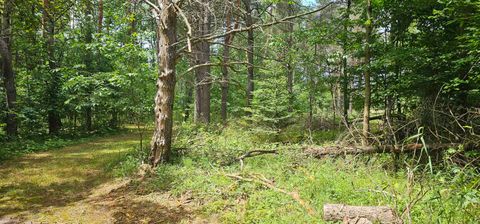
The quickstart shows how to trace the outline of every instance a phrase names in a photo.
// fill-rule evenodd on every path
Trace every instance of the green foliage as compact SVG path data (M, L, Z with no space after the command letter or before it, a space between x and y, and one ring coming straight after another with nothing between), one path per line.
M252 114L250 120L258 126L270 128L270 130L274 132L286 126L294 114L291 110L295 105L290 105L289 98L289 94L286 88L286 77L283 75L278 73L274 70L267 70L260 78L256 80L257 89L254 92L254 98L252 102L252 107L245 110ZM272 66L279 66L275 62Z
M430 171L424 172L423 165L405 166L396 171L392 170L393 162L390 156L348 156L344 158L326 158L320 160L308 157L301 153L301 147L298 143L285 144L266 142L258 139L255 132L249 132L239 126L231 125L221 131L185 124L176 132L175 157L171 163L160 166L156 172L156 176L145 185L139 186L151 191L166 191L176 196L187 195L200 203L199 215L207 217L214 215L223 223L322 223L321 211L324 203L342 203L356 205L388 205L394 208L405 221L411 219L413 223L440 223L447 222L474 223L478 213L480 195L478 191L478 169L472 167L463 169L451 163L435 166L433 175ZM274 181L275 186L288 192L298 192L301 198L317 211L314 216L309 216L304 207L290 196L257 183L232 179L225 174L232 174L250 177L249 175L263 176ZM251 149L278 149L278 155L268 154L244 159L244 169L240 170L239 162L235 158ZM317 132L313 135L329 139L332 133ZM406 164L417 164L417 159L404 157ZM294 136L297 130L292 129L284 134ZM460 149L452 149L447 156L455 155ZM410 213L404 213L406 206L410 206Z

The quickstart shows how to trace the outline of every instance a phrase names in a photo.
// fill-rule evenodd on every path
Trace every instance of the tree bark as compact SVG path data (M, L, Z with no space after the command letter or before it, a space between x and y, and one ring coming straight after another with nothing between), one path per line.
M174 7L162 7L160 10L152 9L155 15L157 28L157 34L159 71L159 75L157 81L157 91L155 99L155 130L151 142L150 163L154 167L161 163L168 161L171 149L173 118L173 105L174 101L175 77L176 70L175 68L176 48L174 44L177 42L177 32L176 28L177 14ZM163 6L174 4L171 0L157 0Z
M4 10L2 14L2 33L1 31L2 37L0 40L0 47L1 63L4 81L4 86L6 94L6 125L5 129L7 136L13 138L17 136L17 131L18 127L16 111L16 97L17 97L15 81L15 74L13 68L11 49L11 20L12 0L6 0L4 3Z
M99 0L98 3L98 25L97 29L98 28L97 32L100 33L102 33L103 25L103 0Z
M344 30L343 51L343 78L342 82L343 92L343 118L345 125L349 126L348 119L349 110L350 106L350 95L348 87L349 86L348 65L348 55L347 51L348 41L349 21L351 4L351 0L347 0L346 2L347 6L346 11L344 17Z
M366 32L365 61L366 67L364 73L365 85L365 89L364 96L365 94L364 105L363 121L362 140L362 145L369 145L368 141L370 129L369 117L370 117L371 96L370 73L370 62L371 58L370 45L370 41L372 30L372 11L371 0L367 0L367 13Z
M287 87L289 104L288 109L291 113L293 111L293 107L295 99L293 90L294 80L294 70L292 57L290 48L294 46L293 37L292 37L294 29L294 25L292 22L288 22L284 25L286 26L284 32L286 35L285 41L286 45L284 49L284 56L287 80ZM280 2L281 9L280 7L281 11L286 11L286 17L293 16L294 14L294 9L293 4L286 2Z
M195 69L195 122L208 124L210 121L210 105L211 95L210 91L211 87L211 83L210 66L201 66ZM210 62L210 46L208 42L204 40L199 42L194 45L194 55L195 65L199 65L206 64ZM210 15L208 9L202 8L199 22L198 27L198 36L204 36L210 34Z
M193 80L190 79L194 78L189 76L184 78L189 80L185 80L185 84L184 82L185 87L184 108L183 107L184 113L184 122L188 121L189 117L190 119L191 110L191 106L193 99L193 84L192 86Z
M224 44L222 64L222 77L221 88L222 92L221 96L221 115L224 126L227 124L228 114L227 116L228 104L228 100L229 80L229 76L228 63L230 59L230 46L233 42L234 34L232 33L224 37ZM227 12L225 25L227 34L232 30L232 8L229 8ZM235 29L238 23L235 23Z
M93 32L92 15L93 8L91 0L86 0L86 9L85 14L86 20L84 25L85 27L85 35L84 40L86 45L92 44L93 38ZM92 76L93 70L93 56L90 48L86 48L86 52L84 57L84 61L86 69L88 76ZM93 110L91 105L87 105L85 109L85 126L88 131L90 131L93 129L92 124ZM87 95L90 96L93 90L89 85L87 88ZM91 98L87 96L88 100Z
M324 211L324 215L323 217L325 221L343 221L343 223L362 224L372 223L393 224L399 224L403 222L400 220L392 209L386 206L350 206L342 204L325 204L323 209Z
M247 107L251 107L252 99L253 101L254 81L254 30L250 28L247 32L247 63L248 61L247 70L247 89L246 93L247 97ZM252 27L253 23L252 15L253 11L251 7L251 0L243 0L245 7L246 14L245 17L245 23L246 27Z
M50 5L50 0L43 0L44 5L43 18L42 17L44 27L43 31L43 35L46 40L46 45L48 66L50 71L51 76L49 81L47 85L48 107L47 115L48 119L48 123L49 133L54 135L58 134L62 126L60 112L60 101L59 97L60 87L60 83L61 81L60 76L56 70L57 68L57 62L55 58L55 22L53 16L53 9Z

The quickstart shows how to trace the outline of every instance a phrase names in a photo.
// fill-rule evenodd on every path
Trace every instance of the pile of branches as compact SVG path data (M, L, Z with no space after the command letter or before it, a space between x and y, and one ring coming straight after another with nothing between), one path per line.
M413 117L409 117L402 115L380 115L371 117L370 120L381 120L378 127L371 128L376 131L369 133L368 139L369 145L360 144L363 137L361 127L357 124L362 120L358 119L354 119L349 122L345 122L347 128L343 135L339 138L334 146L327 146L323 147L315 146L310 146L303 148L306 153L315 157L323 157L329 155L358 154L373 153L413 153L423 150L430 152L435 152L442 153L448 150L450 161L463 166L472 165L480 166L480 108L472 108L468 109L462 108L452 108L444 105L428 110L427 116L418 114Z

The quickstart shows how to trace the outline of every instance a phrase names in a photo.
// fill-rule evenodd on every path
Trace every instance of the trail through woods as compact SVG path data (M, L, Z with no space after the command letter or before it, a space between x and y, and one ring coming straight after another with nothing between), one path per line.
M175 198L166 193L143 193L130 180L113 178L111 167L130 151L137 143L138 136L131 134L124 134L116 136L103 138L86 143L29 155L17 159L11 160L4 164L0 165L0 224L13 223L174 223L182 221L201 222L203 221L194 219L192 213L193 209L188 203L188 196Z

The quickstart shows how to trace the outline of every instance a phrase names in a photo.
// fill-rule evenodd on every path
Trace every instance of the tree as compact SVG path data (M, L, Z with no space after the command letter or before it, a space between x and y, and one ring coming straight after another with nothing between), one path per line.
M16 104L17 96L15 79L15 75L13 67L12 59L11 46L12 37L11 32L11 15L13 7L13 3L12 0L5 0L3 3L3 10L1 11L1 30L0 35L2 36L0 39L0 49L1 63L4 82L4 86L6 94L6 125L5 129L8 136L12 138L16 137L18 125L17 120Z
M350 104L350 97L348 85L349 85L348 64L348 55L347 51L348 45L349 24L350 16L351 4L351 0L347 0L346 3L346 9L344 13L343 22L343 38L342 49L343 47L342 60L343 74L342 81L343 103L343 119L344 123L348 126L349 125L348 116Z
M230 60L230 46L233 42L234 35L233 33L225 36L224 38L222 58L222 70L221 93L221 115L224 126L227 124L227 115L229 80L229 69L228 64ZM238 22L236 20L232 28L233 13L234 7L228 7L225 18L225 32L228 33L233 29L238 29Z
M176 50L177 34L177 8L172 6L177 6L177 3L171 0L158 0L158 4L151 4L152 10L156 23L157 37L158 65L157 92L155 98L155 128L151 143L150 161L152 166L156 166L160 163L167 161L169 157L171 149L172 137L174 92L175 88L176 58L177 54Z
M91 77L94 71L93 62L93 56L90 45L92 44L93 40L93 20L92 22L93 14L93 6L91 0L85 0L85 12L84 25L83 23L84 29L84 42L86 46L86 50L84 55L85 71L87 77ZM93 111L92 104L90 100L91 96L87 96L87 102L85 106L85 126L88 131L93 131L92 123ZM87 94L90 95L93 90L90 84L87 88Z
M363 146L368 144L368 138L370 130L370 124L369 122L370 118L371 96L370 72L370 66L371 54L370 50L371 38L373 28L372 13L372 9L371 0L366 0L366 16L367 14L365 25L366 34L365 35L365 68L364 72L365 90L364 96L365 96L364 102L363 117L363 125L362 136L363 134L362 142Z
M251 0L243 0L244 5L245 9L245 24L248 29L247 34L247 61L248 65L247 66L247 88L246 92L247 98L247 107L250 107L253 99L254 85L254 43L255 39L254 34L252 13L253 15L253 9L251 5Z
M50 78L47 84L47 97L46 101L48 102L48 128L50 134L58 134L60 130L62 125L60 111L61 105L59 93L60 93L61 80L60 75L57 69L58 68L57 61L55 54L55 25L56 21L55 14L55 7L51 7L50 0L43 0L43 36L45 40L45 46L47 54L47 63L48 65Z
M209 65L210 61L210 43L206 40L201 40L194 44L193 49L194 66L198 66L195 70L195 121L199 123L204 123L208 124L210 122L211 86L212 82L211 75L211 70ZM202 0L198 9L198 13L194 27L196 31L195 35L202 37L210 34L211 19L210 10L208 6L208 1Z

